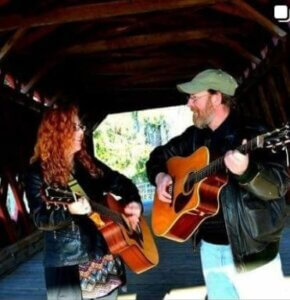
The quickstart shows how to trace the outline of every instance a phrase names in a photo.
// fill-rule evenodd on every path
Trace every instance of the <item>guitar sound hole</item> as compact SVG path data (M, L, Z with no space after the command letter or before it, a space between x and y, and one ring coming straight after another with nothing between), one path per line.
M194 184L194 181L192 179L194 175L194 174L195 173L191 172L188 177L184 185L184 191L185 193L189 193L192 189Z
M193 189L192 192L187 195L182 194L182 193L177 196L175 201L174 208L176 213L177 213L183 209L187 204L190 200L192 196L193 192Z

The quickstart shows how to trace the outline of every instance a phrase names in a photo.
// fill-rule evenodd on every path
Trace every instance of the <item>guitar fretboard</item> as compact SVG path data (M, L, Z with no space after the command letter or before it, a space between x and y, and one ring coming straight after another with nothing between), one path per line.
M49 202L57 205L62 204L62 205L66 205L73 202L77 198L76 193L56 188L48 188L47 191L47 197L50 199ZM123 218L121 214L108 208L105 206L99 203L89 200L93 210L94 211L105 217L107 217L116 223L122 225L126 227L127 225Z
M188 185L193 186L191 185L200 181L206 177L210 176L225 168L224 161L224 156L221 156L207 165L207 166L195 172L190 173L188 180ZM244 154L254 150L260 147L261 138L263 137L259 136L252 139L245 144L243 144L236 148L236 150L237 150Z

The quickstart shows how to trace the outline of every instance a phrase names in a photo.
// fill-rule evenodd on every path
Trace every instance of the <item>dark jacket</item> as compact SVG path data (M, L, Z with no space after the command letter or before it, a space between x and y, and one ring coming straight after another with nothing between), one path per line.
M287 190L289 179L285 168L281 156L272 154L267 150L260 150L250 153L250 163L248 168L243 176L236 176L229 173L229 182L222 190L220 197L221 205L226 227L229 242L231 246L234 258L237 265L242 266L246 260L267 249L274 249L274 255L276 255L278 250L277 246L280 238L286 216L284 196ZM206 145L209 147L211 153L213 152L218 156L224 155L228 150L237 148L242 142L243 138L250 139L266 131L264 127L254 122L244 121L240 118L235 113L231 113L227 119L213 132L209 129L199 129L193 126L189 127L185 132L169 141L166 145L158 147L151 153L149 161L147 163L147 172L150 182L155 185L155 177L159 172L163 172L167 173L166 161L173 156L188 156L200 147ZM215 139L219 139L218 148L212 149L211 144L215 145ZM197 236L192 237L196 241Z
M97 255L102 255L108 252L106 244L103 238L91 220L86 216L71 215L67 210L53 208L47 209L42 199L41 194L43 190L47 185L44 182L40 163L36 162L30 166L25 178L25 188L27 197L34 222L39 229L44 231L45 244L44 245L44 265L47 267L56 267L74 265L85 262ZM134 201L141 203L140 197L136 186L127 178L121 174L112 170L107 166L95 158L95 163L103 172L103 176L99 178L93 178L82 165L80 162L75 161L74 174L75 178L92 201L100 201L104 192L111 192L122 197L121 201L125 204Z

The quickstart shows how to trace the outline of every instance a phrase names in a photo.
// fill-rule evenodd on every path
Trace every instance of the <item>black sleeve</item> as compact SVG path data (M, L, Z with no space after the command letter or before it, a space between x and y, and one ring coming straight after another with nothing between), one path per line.
M285 196L290 184L289 177L286 166L286 159L285 152L278 151L274 153L267 149L259 149L250 154L250 161L249 166L245 173L241 176L238 176L237 178L240 184L247 190L252 193L259 198L263 200L271 200L279 198ZM256 135L267 132L267 128L264 126L259 126L258 131Z
M168 159L174 156L187 156L193 153L194 147L195 127L191 126L182 134L172 139L166 144L158 147L153 150L150 155L149 159L146 164L147 175L149 180L151 184L155 185L155 179L158 173L162 172L167 173L166 163Z
M122 174L118 172L113 170L102 162L95 158L95 165L103 171L103 175L101 179L102 183L102 187L105 192L111 192L116 195L120 196L122 199L121 201L125 204L132 202L138 202L141 206L143 211L143 206L141 200L138 190L134 183L128 178Z
M29 205L33 218L35 224L37 228L47 231L56 230L64 227L68 225L72 222L72 217L69 212L61 208L57 209L53 206L48 210L42 196L44 184L40 168L34 165L29 168L25 175L24 180L25 186L25 190Z

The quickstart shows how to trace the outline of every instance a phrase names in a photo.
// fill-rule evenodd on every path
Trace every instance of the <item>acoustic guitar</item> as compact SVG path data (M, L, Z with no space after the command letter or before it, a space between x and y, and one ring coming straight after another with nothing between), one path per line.
M126 217L123 212L124 208L111 194L105 194L103 201L104 205L91 201L90 202L93 212L88 216L94 223L105 239L110 251L112 254L121 256L126 265L134 272L138 274L146 271L157 265L159 261L158 251L153 237L147 224L145 218L141 216L138 228L136 230L132 230ZM65 206L69 203L76 201L78 196L74 192L63 190L57 188L47 187L45 190L45 197L43 197L48 207L51 205L58 207Z
M228 179L225 171L224 156L220 157L210 162L210 153L208 148L204 146L198 149L188 157L181 157L177 156L170 158L167 162L167 172L172 177L173 183L169 187L169 192L172 197L172 203L167 203L159 200L157 192L155 192L152 214L152 228L155 235L170 239L179 242L184 242L191 236L206 219L217 214L220 208L219 197L222 189L227 183ZM275 152L277 148L281 150L285 150L287 157L287 163L289 166L289 160L288 151L286 145L290 142L289 133L290 124L286 124L285 126L279 129L260 135L237 148L237 150L243 153L247 153L258 148L268 148Z

